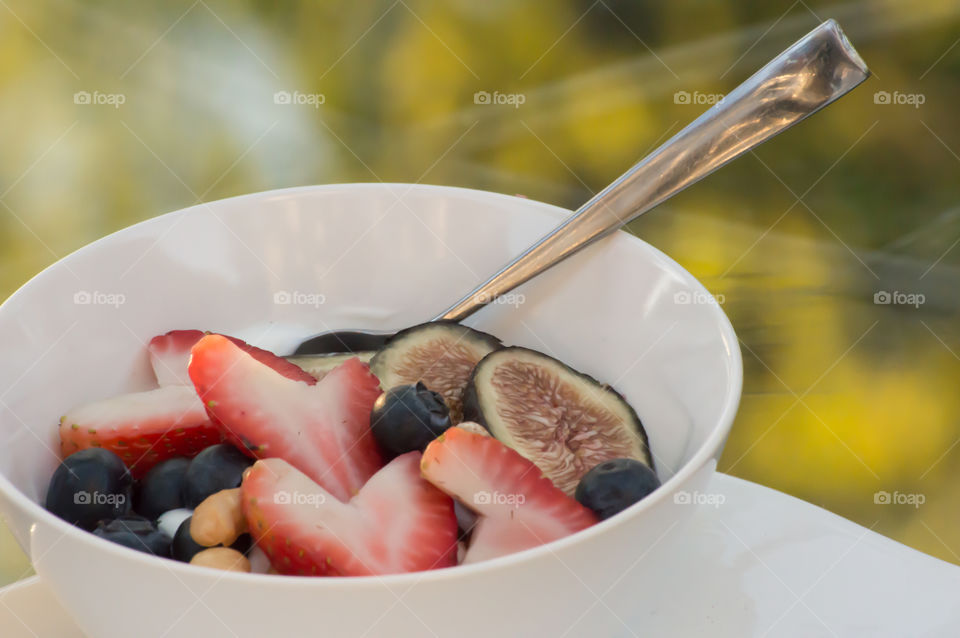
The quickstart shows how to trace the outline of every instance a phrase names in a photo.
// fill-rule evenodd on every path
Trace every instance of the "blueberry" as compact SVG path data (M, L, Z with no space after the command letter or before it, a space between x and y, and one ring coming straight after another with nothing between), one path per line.
M371 414L371 427L373 435L383 450L392 457L416 450L422 451L430 442L451 427L449 410L441 395L428 389L421 381L414 385L405 385L392 388L383 393L375 402Z
M192 517L189 517L182 522L174 535L171 546L171 554L172 558L184 562L189 562L198 553L208 548L195 542L190 532L190 528ZM243 554L246 555L254 545L250 534L246 533L239 536L231 547Z
M644 498L660 486L660 482L653 470L640 461L627 458L617 458L600 463L583 475L575 491L576 500L596 513L599 518L606 519L616 514Z
M140 514L149 519L156 519L165 512L183 507L181 493L187 468L190 464L190 460L183 457L175 457L161 463L150 469L141 481L136 505L134 509Z
M245 555L247 555L254 545L252 537L248 532L240 535L230 547Z
M136 514L129 514L109 521L103 521L93 530L94 534L104 539L124 546L139 551L159 556L169 557L171 541L167 535L160 532L154 522Z
M194 555L208 548L195 542L190 533L190 527L192 516L183 521L177 530L173 538L171 546L171 555L174 559L185 562L190 562Z
M182 507L194 508L210 495L225 489L240 487L243 472L253 463L252 459L246 456L231 444L217 444L204 449L191 461L186 471L182 488Z
M117 518L127 513L131 506L133 481L129 471L119 456L101 448L88 448L77 452L65 458L53 474L47 492L45 506L50 512L71 523L88 530L93 529L100 520Z

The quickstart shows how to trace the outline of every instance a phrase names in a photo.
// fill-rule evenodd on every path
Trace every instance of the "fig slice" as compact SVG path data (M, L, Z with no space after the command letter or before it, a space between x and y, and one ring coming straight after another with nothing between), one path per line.
M371 370L380 380L383 391L396 386L422 382L430 389L442 395L450 410L451 421L454 425L462 420L462 395L472 372L477 363L487 355L501 347L500 339L452 321L436 321L414 326L397 333L371 360Z
M646 433L637 414L621 395L613 389L545 354L522 347L506 347L489 354L475 367L464 396L464 418L482 424L499 440L536 464L558 487L569 495L573 494L581 477L600 462L616 458L633 458L654 469Z
M355 357L364 363L368 363L375 353L372 351L362 351L354 353L326 355L293 355L285 357L287 361L296 365L315 378L319 381L328 373L347 360Z

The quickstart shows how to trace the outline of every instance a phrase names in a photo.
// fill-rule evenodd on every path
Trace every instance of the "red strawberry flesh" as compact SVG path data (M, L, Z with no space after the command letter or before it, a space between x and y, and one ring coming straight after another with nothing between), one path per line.
M250 529L259 547L266 553L275 569L284 574L344 576L377 575L418 571L451 566L456 560L457 526L452 499L421 478L419 470L420 452L412 452L397 457L371 478L355 497L346 503L340 501L284 460L272 459L257 462L245 477L241 490L244 512Z
M554 485L536 465L496 439L453 427L428 445L423 455L421 469L423 477L480 515L463 562L468 563L504 555L550 542L591 526L597 521L594 514Z
M341 501L348 501L382 465L382 458L369 428L370 413L374 402L381 392L378 381L358 359L348 359L313 386L288 378L261 362L221 335L206 335L193 347L189 373L198 394L227 439L257 458L282 458L314 480Z
M207 334L199 330L174 330L153 338L148 347L152 366L159 385L192 385L188 372L188 366L192 347ZM312 385L316 383L316 379L296 365L268 351L251 345L237 338L227 336L233 343L259 361L267 365L286 377Z
M65 456L89 447L101 447L117 454L131 469L133 476L139 478L159 462L177 456L192 457L208 446L222 442L223 438L218 428L211 423L203 405L192 388L185 386L170 386L149 391L122 395L75 408L62 417L60 427L61 453Z

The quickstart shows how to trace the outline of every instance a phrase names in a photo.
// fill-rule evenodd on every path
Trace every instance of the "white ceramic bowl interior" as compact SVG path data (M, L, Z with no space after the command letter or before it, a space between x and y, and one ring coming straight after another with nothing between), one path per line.
M152 386L145 344L154 335L179 327L225 332L283 353L309 334L333 327L401 328L432 317L558 223L569 211L525 199L449 187L356 184L282 190L223 200L158 217L106 237L61 260L30 281L0 307L0 437L0 509L41 576L88 635L103 638L137 636L390 636L596 636L616 633L643 602L643 590L669 581L669 570L649 568L678 550L670 541L699 500L733 420L741 391L742 369L737 339L727 319L693 277L656 249L622 232L606 239L517 290L507 303L488 307L466 322L516 344L542 350L612 385L627 397L645 424L664 487L623 514L557 543L473 566L377 578L303 578L225 573L154 558L104 542L51 516L40 505L57 459L57 420L64 411L78 404Z

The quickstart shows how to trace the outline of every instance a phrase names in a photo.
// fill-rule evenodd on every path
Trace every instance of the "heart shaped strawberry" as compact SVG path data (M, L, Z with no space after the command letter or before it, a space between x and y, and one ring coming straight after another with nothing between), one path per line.
M341 576L374 575L418 571L451 566L456 563L457 525L452 499L419 476L420 452L410 452L396 458L374 475L350 502L342 502L281 458L257 461L244 479L241 490L244 512L251 533L276 570L284 574Z
M214 422L221 427L226 438L257 458L282 458L307 475L338 499L348 501L383 464L379 450L370 429L370 415L373 404L381 392L377 378L370 373L367 365L354 358L346 361L313 385L292 379L261 361L224 336L210 333L193 345L188 374Z

